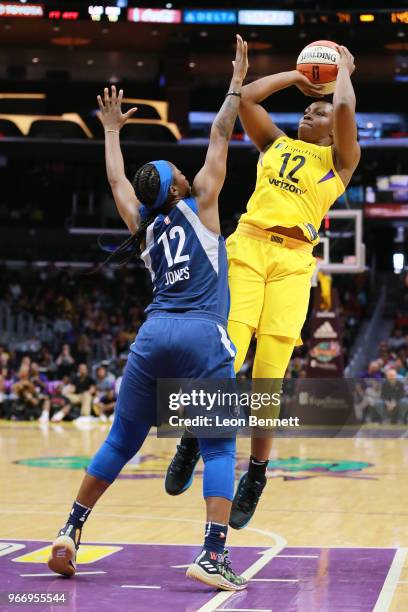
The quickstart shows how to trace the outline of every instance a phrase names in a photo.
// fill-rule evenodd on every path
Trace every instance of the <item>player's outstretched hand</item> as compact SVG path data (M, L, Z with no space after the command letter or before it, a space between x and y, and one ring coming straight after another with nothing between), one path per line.
M320 91L324 88L320 85L313 83L304 75L298 71L293 71L297 73L295 76L296 78L295 84L298 89L305 95L310 97L319 98L323 97L322 91Z
M337 46L337 50L340 55L340 59L338 67L346 67L350 75L354 72L355 68L354 60L354 56L350 52L345 46L341 46Z
M248 68L248 51L247 42L243 40L241 36L238 33L236 36L237 42L235 59L232 63L234 68L233 73L233 79L244 81Z
M123 92L122 88L117 96L116 88L113 84L111 87L111 95L109 95L109 90L106 86L104 90L104 99L99 95L97 96L97 100L99 108L97 115L103 125L105 130L120 130L127 120L131 118L138 108L134 107L123 114L121 110L121 105L123 97Z

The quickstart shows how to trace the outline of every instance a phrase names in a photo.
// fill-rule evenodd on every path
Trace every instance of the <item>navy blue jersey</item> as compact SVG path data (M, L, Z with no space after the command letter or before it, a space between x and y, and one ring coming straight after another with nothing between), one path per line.
M194 197L179 201L166 215L159 215L146 231L146 247L141 256L151 275L154 289L154 300L145 312L163 311L179 313L191 311L216 314L226 321L228 315L229 303L227 257L224 238L204 226L198 216L198 209Z

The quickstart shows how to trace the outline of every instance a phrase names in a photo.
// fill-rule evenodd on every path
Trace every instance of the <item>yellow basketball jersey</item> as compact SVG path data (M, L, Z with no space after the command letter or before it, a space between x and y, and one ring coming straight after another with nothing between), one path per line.
M306 238L314 244L318 243L318 231L325 215L334 202L346 189L334 166L331 147L321 146L281 136L271 146L263 155L258 163L256 188L247 205L247 212L241 216L240 221L265 229L275 226L290 227L299 226Z

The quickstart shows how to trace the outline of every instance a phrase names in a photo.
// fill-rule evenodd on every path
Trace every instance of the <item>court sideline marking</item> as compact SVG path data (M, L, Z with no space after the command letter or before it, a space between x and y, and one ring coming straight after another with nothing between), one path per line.
M275 545L267 550L250 566L243 572L240 574L244 577L249 580L254 576L285 548L288 542L283 537L278 534L272 534L272 532L267 532L275 538ZM237 591L225 591L220 593L219 593L213 597L205 604L195 612L214 612L228 599ZM253 531L262 531L255 528L252 528Z
M375 606L372 612L384 612L390 609L391 604L405 561L408 552L408 548L399 548L396 552L393 560L385 580L381 591Z
M179 517L163 516L154 516L131 514L126 515L117 513L109 513L99 512L97 517L106 517L132 520L136 519L156 521L162 521L185 522L203 524L202 519L192 519ZM48 511L20 510L16 511L14 510L0 509L0 514L23 514L44 515L61 516L61 512L57 511ZM268 530L251 527L247 527L245 529L276 540L282 537L277 534ZM0 540L21 541L27 541L27 538L13 538L3 537ZM140 544L150 544L154 545L157 543L148 542ZM133 544L132 542L116 542L118 543ZM50 541L48 540L34 540L30 539L30 541ZM178 544L167 543L172 546L177 545ZM195 544L190 544L193 546L200 546ZM98 542L102 544L106 542ZM254 546L249 546L247 547L251 548ZM94 541L91 543L98 543Z

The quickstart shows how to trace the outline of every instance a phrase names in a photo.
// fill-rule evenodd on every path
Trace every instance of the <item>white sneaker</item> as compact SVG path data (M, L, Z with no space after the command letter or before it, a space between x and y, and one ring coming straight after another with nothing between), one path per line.
M49 412L44 410L39 418L39 422L44 423L50 422L49 421Z
M58 422L62 421L65 415L63 411L61 410L54 414L54 415L51 420L53 422Z
M105 414L101 414L99 418L99 420L102 422L106 422L104 423L108 422L108 418Z

